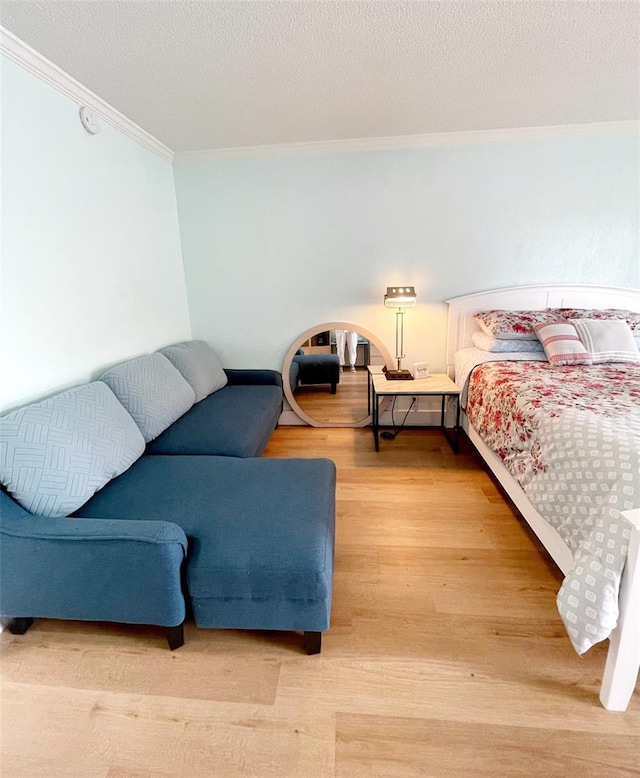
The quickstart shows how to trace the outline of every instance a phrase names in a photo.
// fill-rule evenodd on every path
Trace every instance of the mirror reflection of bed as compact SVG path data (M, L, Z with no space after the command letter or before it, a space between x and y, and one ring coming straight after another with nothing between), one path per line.
M284 391L292 408L304 421L315 426L362 426L369 420L367 393L368 376L367 365L388 365L390 358L387 351L374 335L360 327L342 322L335 322L315 327L302 334L294 343L285 360L282 375L289 379Z

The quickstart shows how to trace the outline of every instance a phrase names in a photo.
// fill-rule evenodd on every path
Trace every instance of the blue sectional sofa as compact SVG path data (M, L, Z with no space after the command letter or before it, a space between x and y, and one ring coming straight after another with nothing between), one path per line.
M282 379L276 371L223 370L211 348L199 341L190 341L114 366L95 381L10 413L0 421L0 614L9 618L11 631L24 634L35 617L154 624L166 627L170 648L182 646L185 615L191 611L197 627L303 631L307 653L319 653L322 632L329 628L332 587L335 514L335 466L330 460L260 458L282 410Z

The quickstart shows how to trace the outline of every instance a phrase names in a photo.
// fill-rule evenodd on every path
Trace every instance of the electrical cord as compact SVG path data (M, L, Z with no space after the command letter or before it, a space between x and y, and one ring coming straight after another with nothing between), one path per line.
M394 412L397 396L394 396L392 401L391 412L391 416L392 424L394 428L393 432L387 430L381 433L381 437L387 440L394 440L404 427L408 415L415 403L417 399L416 397L412 397L411 404L407 410L400 426L395 425Z

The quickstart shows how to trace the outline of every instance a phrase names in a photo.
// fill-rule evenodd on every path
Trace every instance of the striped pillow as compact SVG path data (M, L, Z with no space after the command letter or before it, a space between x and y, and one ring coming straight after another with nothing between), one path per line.
M558 320L553 322L535 324L533 328L543 346L549 362L553 366L584 364L592 364L592 357L580 339L574 325L564 320Z
M591 355L593 364L612 362L621 362L640 363L640 354L630 328L626 321L618 320L574 319L573 323L578 335Z

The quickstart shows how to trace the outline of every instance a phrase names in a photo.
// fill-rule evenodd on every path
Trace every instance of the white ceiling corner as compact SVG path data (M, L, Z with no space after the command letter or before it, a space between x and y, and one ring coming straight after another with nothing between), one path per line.
M4 28L0 27L0 53L12 61L18 64L81 106L92 107L105 120L141 145L167 161L174 162L174 152L137 125L65 72Z
M428 144L428 137L445 143L447 138L499 137L511 129L568 128L581 125L630 127L640 114L640 4L634 0L523 0L519 2L450 0L419 2L412 0L306 0L299 2L233 0L91 0L1 0L0 23L33 50L34 69L47 59L69 76L70 97L83 85L99 104L89 103L115 125L127 118L131 135L162 155L189 161L205 154L278 153L294 150L397 147Z

